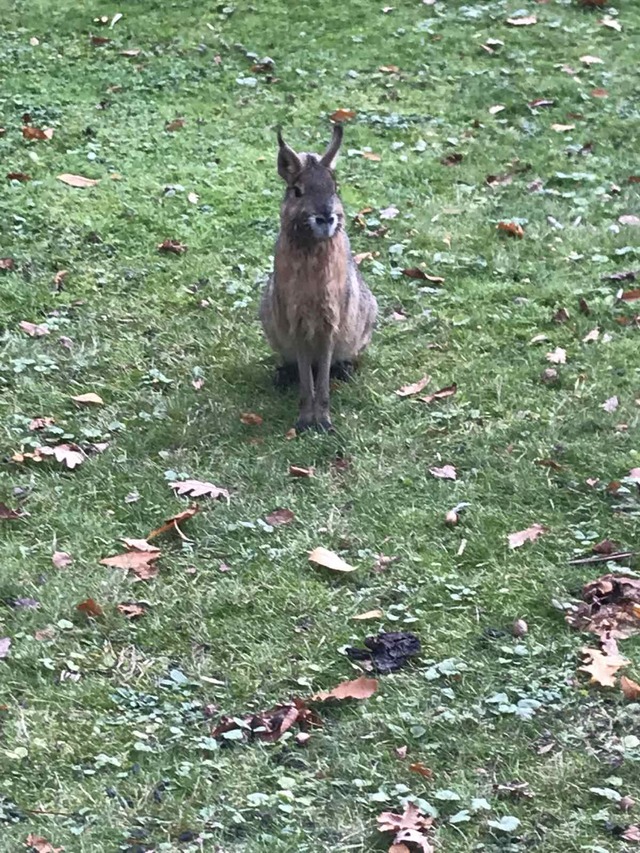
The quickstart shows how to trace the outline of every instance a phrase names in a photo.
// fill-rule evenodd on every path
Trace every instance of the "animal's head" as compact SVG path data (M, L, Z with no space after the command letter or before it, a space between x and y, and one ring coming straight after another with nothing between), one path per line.
M282 211L283 225L292 231L300 241L309 243L331 239L343 226L344 212L337 194L334 170L343 134L342 125L335 124L332 138L324 154L297 153L285 143L278 130L278 172L287 185Z

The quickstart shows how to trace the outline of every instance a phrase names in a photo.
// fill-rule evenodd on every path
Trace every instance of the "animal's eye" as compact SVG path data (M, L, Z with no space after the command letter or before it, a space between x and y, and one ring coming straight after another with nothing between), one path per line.
M302 195L302 191L300 187L294 185L293 189L294 193L297 198L300 198Z

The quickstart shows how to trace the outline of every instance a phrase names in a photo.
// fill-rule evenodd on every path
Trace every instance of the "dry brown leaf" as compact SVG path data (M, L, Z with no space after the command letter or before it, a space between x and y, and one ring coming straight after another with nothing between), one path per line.
M2 257L0 260L0 270L13 270L15 267L15 262L13 258L9 257Z
M455 395L457 392L457 383L452 383L452 384L441 389L431 394L419 398L420 401L428 404L436 400L443 399Z
M104 616L104 609L92 598L88 598L77 605L76 610L92 618L98 618Z
M425 375L419 380L413 383L401 387L394 392L398 397L407 397L418 393L424 389L431 380L430 375Z
M107 37L91 35L90 39L91 43L95 46L101 46L110 43L111 39Z
M356 570L355 567L351 566L334 552L322 547L317 547L307 554L309 561L316 564L333 571L344 572L351 572Z
M615 676L619 669L628 664L630 662L618 654L606 654L599 649L584 647L581 652L587 659L586 663L578 668L591 676L591 683L614 688L616 680Z
M165 130L169 132L174 132L180 129L185 126L185 119L181 118L177 118L172 121L167 123L165 126Z
M179 526L179 524L192 518L199 511L199 507L196 503L185 510L166 520L164 524L159 527L148 534L147 539L148 540L169 531L175 531L182 539L186 539Z
M442 284L446 280L440 276L436 276L428 274L418 267L408 268L402 270L402 274L409 278L427 281L436 284Z
M189 480L169 482L170 488L174 489L177 495L181 496L186 495L195 498L206 496L215 499L222 499L229 502L230 498L228 490L221 488L210 482L194 480Z
M566 364L566 350L558 346L555 350L546 354L546 357L549 362L557 364Z
M0 520L15 520L19 519L23 517L23 513L12 509L4 504L5 503L0 502Z
M634 301L640 299L640 289L635 289L623 292L619 298L623 301L629 302Z
M33 126L24 126L22 129L23 138L27 140L49 140L53 137L54 131L52 128L41 129Z
M433 778L433 771L428 768L421 762L415 762L409 765L409 770L422 776L425 778L429 779Z
M436 478L442 479L457 480L457 473L455 467L447 464L441 467L433 467L429 469L430 473Z
M330 120L336 123L341 123L352 120L356 116L356 112L349 109L339 108L330 115Z
M62 847L54 847L46 838L30 833L26 839L25 846L38 853L60 853L66 848Z
M165 239L163 242L157 245L158 251L165 253L171 253L179 255L184 253L187 251L188 247L176 240L170 239Z
M155 578L158 573L158 567L154 565L155 561L160 557L160 551L152 552L129 551L125 553L106 558L100 559L100 564L105 566L127 570L132 572L140 579L148 579Z
M382 832L391 832L396 833L400 831L408 829L415 830L426 830L432 825L433 819L424 815L417 806L411 803L407 803L404 808L404 811L402 815L390 812L383 812L377 817L378 830Z
M508 222L501 221L496 225L496 229L507 234L507 235L522 239L525 233L523 227L518 223L512 221Z
M89 392L84 394L73 396L70 397L75 403L83 404L104 405L104 401L100 396L93 392Z
M34 450L34 455L49 456L53 456L56 460L72 470L84 462L86 455L78 445L65 443L53 447L45 446L40 446Z
M374 256L372 252L363 252L354 255L353 258L354 262L359 266L363 261L368 260L373 260Z
M253 413L249 412L245 412L240 414L240 420L244 425L257 426L261 425L263 423L263 419L260 415Z
M379 609L376 609L352 616L351 619L355 621L365 621L375 619L380 619L384 618L384 612Z
M625 698L630 701L636 702L640 700L640 685L628 677L623 675L620 680L620 685Z
M291 523L295 518L294 512L286 508L278 508L265 517L265 521L270 525L274 527L285 525Z
M591 96L597 98L606 98L610 95L607 90L603 88L598 87L591 90Z
M536 523L528 528L508 535L508 542L510 550L520 547L529 541L533 542L540 536L549 531L547 530L549 529L540 524Z
M377 162L381 161L381 155L371 152L366 151L362 153L363 158L373 162Z
M315 469L312 467L305 467L294 465L290 465L289 470L289 474L294 477L303 478L313 477L315 473Z
M68 185L75 188L87 188L95 186L99 183L99 180L91 179L83 176L65 173L57 176L57 179Z
M130 619L136 618L147 614L146 608L138 604L130 602L126 602L117 604L117 609L125 618Z
M506 19L506 24L513 26L526 26L533 25L537 23L537 17L534 15L525 16L511 17Z
M69 553L61 551L55 551L52 556L52 563L56 568L61 569L66 568L71 565L73 561L71 556Z
M20 182L27 182L31 180L31 176L27 174L20 172L11 172L6 174L7 180L16 180Z
M568 125L557 123L551 124L551 129L559 133L567 132L575 129L575 125L571 124L572 125Z
M133 48L134 49L128 49L120 51L120 55L131 58L137 57L141 52L141 50Z
M18 326L31 337L40 337L50 334L49 327L45 324L35 324L28 321L21 321Z
M368 698L375 694L378 688L378 680L364 676L361 676L356 679L343 682L338 685L330 691L326 692L320 692L311 696L311 701L325 701L329 699L343 700L351 698L360 700Z
M148 543L146 539L125 538L121 539L125 545L129 550L142 552L155 553L160 553L160 549Z

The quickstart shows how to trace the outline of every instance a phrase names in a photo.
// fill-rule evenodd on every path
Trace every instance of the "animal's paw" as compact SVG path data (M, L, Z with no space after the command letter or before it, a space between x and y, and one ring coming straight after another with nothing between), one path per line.
M332 423L329 417L327 416L325 417L320 417L317 419L315 424L316 428L319 432L330 433L335 433L335 428Z
M355 364L351 361L339 361L331 365L331 377L340 381L348 381L353 378L355 371Z
M301 414L298 419L295 425L295 429L297 433L300 433L308 430L316 424L312 415L303 415Z

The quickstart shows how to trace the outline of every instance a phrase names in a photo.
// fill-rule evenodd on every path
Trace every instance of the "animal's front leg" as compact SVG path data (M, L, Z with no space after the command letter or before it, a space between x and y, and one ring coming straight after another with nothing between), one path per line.
M314 381L311 358L307 352L299 350L297 358L298 366L300 390L300 398L299 415L296 425L296 430L300 432L305 430L314 424Z
M333 431L333 427L330 416L330 381L331 365L333 353L333 342L328 340L321 352L318 361L317 377L315 390L314 411L316 425L319 430L324 431Z

